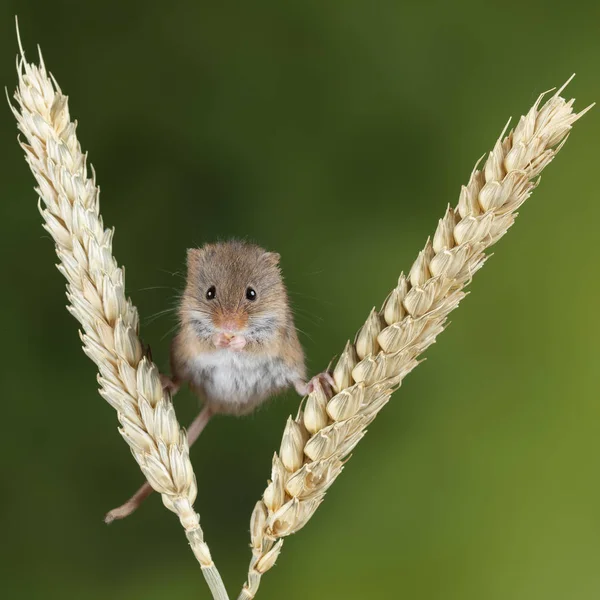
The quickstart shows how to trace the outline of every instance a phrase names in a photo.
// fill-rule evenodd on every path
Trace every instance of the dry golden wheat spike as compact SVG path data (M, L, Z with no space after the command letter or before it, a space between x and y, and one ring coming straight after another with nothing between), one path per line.
M22 48L17 60L18 86L15 96L18 107L11 107L26 141L21 143L26 159L37 182L40 212L45 222L44 227L54 240L60 262L57 267L67 280L68 309L82 326L81 336L84 352L99 368L100 395L116 410L121 427L119 431L130 447L133 455L152 487L161 494L164 505L179 517L191 547L216 600L228 600L221 578L213 562L193 505L197 493L196 480L190 460L186 433L180 427L169 395L163 391L157 367L144 355L138 335L139 323L137 310L124 293L124 274L112 254L113 230L105 229L99 211L99 193L94 173L89 178L86 161L76 136L76 123L70 120L67 98L47 72L41 54L39 67L27 62Z
M250 526L252 554L248 578L237 600L250 600L256 595L262 575L273 566L281 550L284 537L296 532L306 524L321 503L327 490L342 471L345 459L366 433L366 428L400 385L402 380L418 363L418 356L435 342L436 336L444 329L447 317L465 295L464 288L486 260L485 251L506 233L517 215L516 211L537 186L539 175L561 148L573 123L591 107L578 114L573 112L573 100L565 101L560 95L566 84L542 105L543 94L509 134L502 133L481 169L475 167L467 185L462 188L456 208L448 207L432 238L428 240L407 275L402 274L380 310L374 308L352 343L348 342L334 369L336 393L329 401L318 387L308 397L295 418L288 418L279 454L274 454L269 484L253 512Z

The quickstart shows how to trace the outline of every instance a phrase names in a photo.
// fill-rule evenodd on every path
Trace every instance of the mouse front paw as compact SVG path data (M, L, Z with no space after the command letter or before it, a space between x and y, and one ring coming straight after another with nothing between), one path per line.
M211 339L212 342L216 348L225 348L229 347L231 337L223 333L218 333L213 335Z
M225 348L230 349L234 351L240 351L245 347L247 342L245 337L241 336L228 334L224 333L219 333L212 336L212 341L215 347L221 349Z
M237 335L230 339L229 344L229 348L235 351L239 351L243 349L246 345L246 339L242 336L237 336Z

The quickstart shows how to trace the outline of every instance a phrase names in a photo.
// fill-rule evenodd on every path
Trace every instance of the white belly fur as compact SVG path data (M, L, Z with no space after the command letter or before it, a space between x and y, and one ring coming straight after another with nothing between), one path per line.
M223 349L199 354L189 362L190 381L191 385L201 391L207 402L218 412L240 414L248 413L269 396L290 386L298 377L297 371L289 367L280 358Z

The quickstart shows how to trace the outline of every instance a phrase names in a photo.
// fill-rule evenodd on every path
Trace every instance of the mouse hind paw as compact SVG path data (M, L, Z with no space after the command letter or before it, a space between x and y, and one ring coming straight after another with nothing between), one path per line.
M160 379L163 389L169 392L171 396L175 395L179 391L181 383L175 378L172 378L164 374L160 374Z
M318 374L313 377L307 382L300 380L295 383L295 388L299 395L304 396L310 393L314 390L316 384L320 385L328 398L332 398L335 393L335 383L332 376L329 372L325 371Z

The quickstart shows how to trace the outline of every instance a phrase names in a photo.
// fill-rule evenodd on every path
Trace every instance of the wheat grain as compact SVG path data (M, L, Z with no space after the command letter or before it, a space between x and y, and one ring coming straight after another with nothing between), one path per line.
M76 123L70 120L67 98L47 72L41 54L39 66L27 62L19 39L20 55L17 59L18 87L14 95L19 108L11 107L27 143L21 143L28 163L37 182L36 190L40 197L38 207L45 222L44 227L56 242L56 251L60 261L58 268L67 280L68 309L82 326L83 351L98 365L100 394L117 411L121 434L130 447L133 455L152 487L161 494L164 505L178 516L197 560L216 600L229 600L221 579L213 562L193 505L197 494L196 481L190 460L186 433L179 426L170 396L162 389L158 369L144 353L138 334L139 322L137 310L125 295L124 273L112 255L113 230L105 229L99 211L99 190L95 182L95 174L88 176L86 160L76 136Z
M505 234L517 215L516 211L537 186L539 173L548 165L565 142L572 124L591 107L578 114L573 112L573 99L567 102L560 95L566 84L542 106L543 93L513 131L503 138L507 125L481 169L476 166L467 185L462 188L456 208L448 207L432 239L428 239L406 277L403 273L380 310L373 310L352 343L348 342L334 369L335 395L329 400L317 385L294 420L291 416L286 425L279 453L273 456L271 478L262 498L255 506L250 525L252 555L248 578L237 600L250 600L256 595L262 575L273 566L281 550L284 537L296 532L306 524L322 501L326 491L341 472L346 458L366 432L366 428L400 385L402 380L418 363L418 356L429 347L444 328L448 314L455 309L465 295L464 288L486 260L485 250Z

